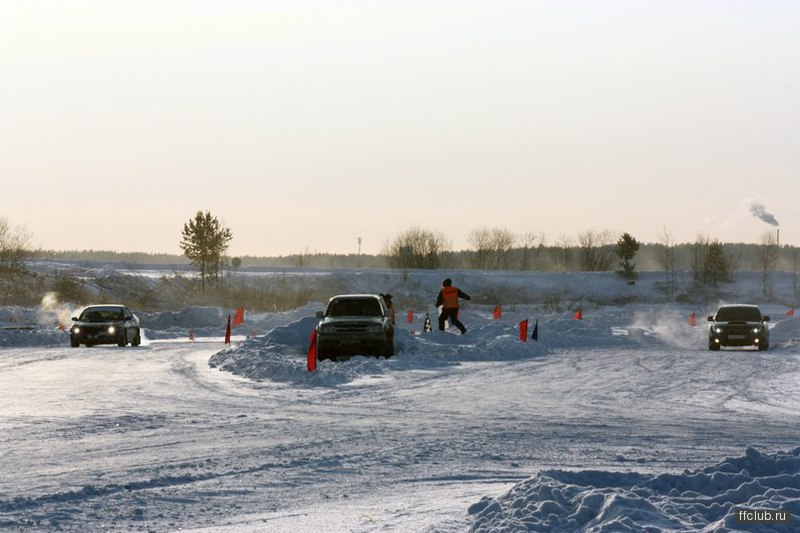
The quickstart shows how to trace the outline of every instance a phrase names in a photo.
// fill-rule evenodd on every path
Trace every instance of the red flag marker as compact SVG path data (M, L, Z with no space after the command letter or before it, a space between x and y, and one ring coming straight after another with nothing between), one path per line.
M413 309L411 308L408 309L407 317L407 321L409 324L413 323Z
M527 318L519 323L519 327L520 331L519 335L520 339L522 342L526 342L527 338L528 323L529 321Z
M493 313L493 318L496 319L500 319L502 314L501 307L502 306L498 305L494 308Z
M787 317L788 316L794 316L794 308L793 308L786 312Z
M236 326L244 323L244 311L243 307L238 307L235 314L232 322L232 326Z
M230 344L231 340L231 317L232 316L228 315L227 322L225 337L225 344Z
M189 331L189 340L194 341L195 339L194 331L195 330L191 329Z
M693 327L694 327L697 325L696 316L695 312L692 312L689 318L689 325Z
M307 366L309 372L316 370L317 356L317 332L315 328L311 333L310 340L310 345L308 349L307 356Z
M579 308L577 312L575 313L573 318L576 320L582 320L583 316L582 315L582 308Z

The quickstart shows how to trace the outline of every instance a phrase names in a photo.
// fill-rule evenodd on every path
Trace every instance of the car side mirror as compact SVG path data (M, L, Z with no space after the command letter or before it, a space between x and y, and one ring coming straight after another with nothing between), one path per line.
M324 312L322 311L318 311L315 313L315 317L319 319L325 318L324 317Z
M72 321L76 321L79 319L76 317L72 317L71 319Z
M763 316L761 321L768 322L770 321L770 317L768 316Z
M710 322L713 322L714 321L714 317L712 316L708 316L707 320Z

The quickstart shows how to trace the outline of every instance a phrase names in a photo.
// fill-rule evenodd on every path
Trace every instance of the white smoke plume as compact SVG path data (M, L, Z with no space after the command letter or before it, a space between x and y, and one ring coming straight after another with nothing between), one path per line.
M37 319L39 324L46 325L56 324L63 329L67 327L69 321L72 315L72 309L66 304L59 302L58 293L50 291L44 295L37 311Z
M752 214L768 224L775 226L779 226L777 219L771 214L767 211L765 207L760 201L755 200L750 202L748 206L751 213Z

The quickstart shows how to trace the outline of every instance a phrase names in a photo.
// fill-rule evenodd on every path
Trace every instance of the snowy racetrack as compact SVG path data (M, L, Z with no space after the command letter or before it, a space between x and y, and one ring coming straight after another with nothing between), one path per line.
M2 429L0 528L30 530L150 530L199 529L243 531L351 530L423 530L454 531L511 524L467 510L484 496L496 498L539 471L555 469L657 474L704 468L728 457L740 457L748 445L768 454L798 447L800 361L793 347L793 329L768 352L742 350L706 351L701 327L678 343L653 336L604 337L588 342L560 342L503 360L482 360L461 346L442 364L428 365L425 354L409 345L420 337L405 337L406 351L389 360L356 358L333 369L320 368L321 381L298 384L296 378L257 381L209 366L209 359L224 348L216 338L202 342L154 340L139 348L100 347L81 349L53 347L4 349L0 358ZM434 332L428 341L442 351L458 336ZM240 342L248 359L258 356L257 339ZM488 322L469 332L479 343L493 325ZM563 321L552 321L550 335L567 334ZM351 370L346 381L339 378L343 366ZM235 358L237 347L226 351Z

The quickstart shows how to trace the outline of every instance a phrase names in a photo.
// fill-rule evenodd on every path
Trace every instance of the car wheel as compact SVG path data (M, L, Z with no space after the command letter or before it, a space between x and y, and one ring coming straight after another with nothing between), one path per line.
M119 347L123 347L127 345L127 330L123 329L121 337L118 339L118 343L117 344Z
M762 343L764 344L759 344L758 347L759 351L765 351L769 349L769 343Z
M79 347L80 343L78 339L73 337L71 337L70 340L71 347L73 347L74 348Z
M710 344L709 342L709 350L715 351L719 351L720 349L720 345L717 343L715 343L711 342Z
M135 346L139 346L141 343L141 334L140 329L136 329L136 334L134 338L131 342L131 345L135 347Z

